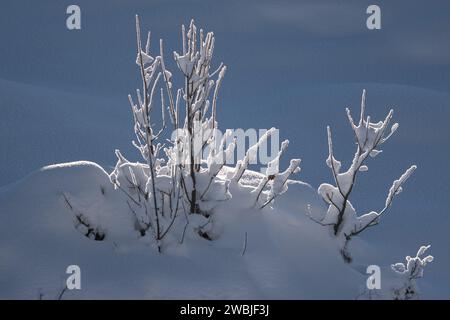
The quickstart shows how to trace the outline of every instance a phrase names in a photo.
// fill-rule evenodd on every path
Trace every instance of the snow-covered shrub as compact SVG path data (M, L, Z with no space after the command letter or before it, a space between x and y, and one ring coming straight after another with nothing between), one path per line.
M394 181L389 191L383 208L379 211L373 211L359 216L350 201L350 196L354 187L358 172L365 172L369 169L365 161L370 157L375 157L383 151L379 147L388 140L398 128L398 123L389 126L393 115L393 110L390 110L384 121L372 122L370 116L365 117L365 91L363 91L361 105L360 117L359 121L356 125L348 108L346 110L348 118L355 135L356 145L356 151L351 164L346 171L341 171L341 162L336 159L333 152L333 143L332 139L331 128L327 126L329 155L326 162L331 171L335 185L324 183L319 186L318 192L323 199L329 206L325 216L320 219L311 216L312 219L322 225L330 227L339 244L342 255L347 262L351 262L351 257L347 247L349 241L355 236L359 234L368 228L378 224L380 218L392 204L394 197L402 192L402 186L415 170L416 166L412 166L403 173L400 178Z
M398 263L391 265L392 270L399 275L400 279L400 285L397 287L392 289L393 299L398 300L409 300L418 298L418 291L416 283L416 279L423 278L424 267L435 259L433 256L429 255L425 257L422 257L425 253L430 247L430 245L426 246L421 246L418 251L415 257L406 256L406 264L402 263Z
M236 138L231 130L227 130L223 135L218 131L217 116L218 93L227 68L221 64L212 72L212 61L215 39L212 32L205 33L197 28L192 20L187 31L182 25L182 54L174 52L174 59L184 81L184 87L174 91L171 72L166 68L163 50L163 40L159 42L159 55L153 57L150 52L150 33L148 33L146 47L142 48L139 21L136 16L137 52L136 62L139 67L142 80L142 89L136 91L136 102L130 95L129 99L133 115L135 136L133 144L139 151L145 163L130 162L116 149L116 153L118 160L114 170L109 176L116 189L126 194L128 207L133 217L136 230L144 237L149 231L156 241L157 247L161 251L161 242L173 227L181 211L186 218L190 214L200 214L208 218L218 204L231 198L231 189L248 194L249 198L262 209L287 190L288 178L299 170L300 159L293 159L285 172L279 172L279 159L288 146L288 141L283 142L281 150L277 156L269 165L265 177L257 188L242 185L240 181L250 162L256 159L257 151L276 129L269 129L256 144L248 149L243 159L238 161L234 170L225 166L226 160L232 157L236 144ZM168 113L173 132L168 147L159 141L167 126L165 113ZM158 102L161 106L161 124L156 130L153 113ZM200 228L197 233L208 240L212 238L208 232Z

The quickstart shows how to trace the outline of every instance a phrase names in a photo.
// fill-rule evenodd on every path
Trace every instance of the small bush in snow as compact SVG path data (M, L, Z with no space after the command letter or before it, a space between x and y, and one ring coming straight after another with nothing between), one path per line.
M356 125L348 108L346 109L349 122L355 134L356 146L356 150L350 167L345 171L341 171L341 162L336 159L333 152L333 143L332 139L331 128L327 126L329 155L326 161L327 165L331 170L335 185L324 183L319 186L318 191L322 198L329 206L326 214L322 219L318 220L312 217L312 219L322 225L331 227L333 234L339 242L342 255L347 262L351 262L351 256L347 246L349 241L355 236L359 234L368 228L378 224L380 218L392 204L394 197L402 191L402 186L415 170L416 166L414 165L407 169L400 178L394 181L388 193L383 209L378 212L374 211L358 216L355 209L350 201L350 197L355 184L358 172L365 172L369 169L365 161L370 157L375 157L383 151L379 148L394 134L398 127L397 123L390 125L394 110L390 110L384 121L372 122L370 116L365 117L365 92L363 90L361 106L360 119Z
M136 16L137 52L136 62L139 68L142 80L142 89L136 91L136 102L130 95L129 99L133 115L136 140L132 143L139 151L145 163L131 163L116 149L117 160L116 167L109 177L114 186L126 195L128 206L135 221L135 227L143 237L149 232L153 235L160 252L162 241L173 227L181 211L187 219L188 214L200 214L209 218L215 206L232 197L230 190L248 193L248 197L254 199L254 204L262 208L273 202L275 198L287 190L288 178L299 170L300 159L293 159L285 172L279 172L279 159L288 146L288 141L283 142L281 150L275 159L270 162L265 176L257 188L245 188L240 182L250 162L255 159L258 149L276 129L269 129L257 143L248 149L243 159L239 160L234 169L225 168L225 160L232 156L236 145L236 139L229 130L221 138L217 133L217 106L219 90L227 68L221 64L213 71L212 62L215 40L213 33L199 31L192 20L187 31L182 25L182 53L174 52L174 58L185 85L174 92L171 72L167 70L163 50L163 40L159 41L159 54L155 57L150 54L150 32L144 49L141 43L139 20ZM166 127L166 112L174 131L168 147L159 141ZM153 113L160 109L162 122L159 128L155 129ZM211 239L210 235L200 228L197 233L207 239ZM156 109L157 102L162 107Z
M401 279L400 286L393 289L393 299L398 300L409 300L418 298L418 290L416 284L416 279L422 278L423 276L424 267L429 263L433 261L433 256L429 255L425 257L422 257L425 253L430 247L430 245L425 246L421 246L418 251L415 257L406 256L406 264L402 263L397 263L392 265L391 268L398 274Z

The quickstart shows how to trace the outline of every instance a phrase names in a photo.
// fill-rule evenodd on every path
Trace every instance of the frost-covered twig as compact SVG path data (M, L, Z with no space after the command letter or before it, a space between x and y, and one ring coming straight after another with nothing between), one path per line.
M288 168L284 172L277 174L272 175L268 177L274 177L271 180L270 187L268 195L268 199L266 201L261 207L261 209L268 205L270 203L277 197L287 191L287 186L288 180L291 175L300 171L299 163L300 165L300 159L292 159Z
M271 128L262 135L256 144L255 144L248 149L243 159L238 161L235 168L233 176L231 180L236 185L242 177L250 162L254 162L257 156L257 152L260 146L268 140L268 139L276 130L275 128Z
M351 232L351 236L357 235L363 231L367 228L378 224L378 220L387 210L391 205L395 196L402 192L402 186L411 175L418 166L413 165L408 169L405 172L400 178L394 181L389 191L388 195L386 199L385 206L380 212L371 212L360 217L359 218L360 225L355 225L355 229Z
M257 188L252 192L256 194L255 204L257 204L262 194L266 196L264 201L260 208L261 209L272 203L275 198L287 191L287 186L290 176L300 171L300 159L292 159L287 169L283 172L279 173L279 164L281 156L285 153L289 144L288 139L282 142L281 148L276 157L268 163L265 176L261 180ZM251 156L249 153L249 156L245 158L243 164L238 168L242 171L241 178L243 173L243 172L248 164L248 160ZM257 143L256 147L266 140L261 141ZM268 185L268 191L263 191L266 187ZM252 152L256 153L256 149ZM263 136L266 139L268 138Z
M236 144L236 139L234 138L232 142L227 146L225 146L228 139L231 138L232 132L231 130L227 130L224 135L217 151L215 146L211 146L207 161L208 168L206 172L209 176L208 183L205 189L201 194L200 199L204 200L206 195L217 176L224 166L227 158L231 156L234 151Z

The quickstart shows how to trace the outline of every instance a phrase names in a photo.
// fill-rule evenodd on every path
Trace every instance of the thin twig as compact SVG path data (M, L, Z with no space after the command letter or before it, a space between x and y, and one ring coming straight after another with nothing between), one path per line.
M241 255L244 256L246 252L248 239L248 235L246 231L245 234L245 235L243 247Z

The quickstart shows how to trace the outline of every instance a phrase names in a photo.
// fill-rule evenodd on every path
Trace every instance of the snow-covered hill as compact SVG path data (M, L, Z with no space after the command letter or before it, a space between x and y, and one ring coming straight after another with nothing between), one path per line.
M355 298L365 285L365 270L357 271L343 262L331 238L324 229L309 220L305 215L306 204L311 203L316 211L324 209L312 187L300 182L290 184L289 190L273 207L261 211L246 207L239 194L215 211L215 218L221 234L217 240L209 241L202 238L194 231L197 222L192 216L183 244L178 243L182 233L182 224L167 242L163 254L158 254L154 247L134 230L124 195L113 187L106 172L100 166L90 162L77 162L46 167L33 173L0 194L0 210L3 214L0 235L0 297L37 299L41 293L44 299L55 299L64 286L66 266L74 264L79 265L82 272L82 290L66 291L64 298L245 298L284 298L288 299L313 298ZM77 225L77 221L64 196L69 197L72 205L102 226L108 236L102 241L95 241L84 236L86 230ZM247 172L245 181L258 180L259 174ZM246 251L242 254L246 233L247 237ZM366 246L358 242L360 249Z

